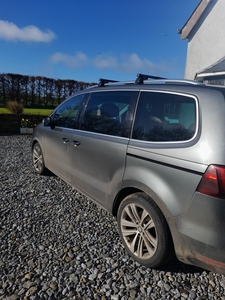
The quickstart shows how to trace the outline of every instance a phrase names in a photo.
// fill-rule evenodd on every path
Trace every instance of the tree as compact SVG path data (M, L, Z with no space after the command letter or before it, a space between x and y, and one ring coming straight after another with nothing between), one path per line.
M92 83L86 83L75 80L69 79L65 79L67 80L49 78L41 76L33 76L16 74L8 73L2 73L0 76L0 105L6 105L8 101L16 101L23 104L25 106L43 106L41 105L49 106L47 105L55 106L62 102L64 99L78 91L83 89L94 84Z

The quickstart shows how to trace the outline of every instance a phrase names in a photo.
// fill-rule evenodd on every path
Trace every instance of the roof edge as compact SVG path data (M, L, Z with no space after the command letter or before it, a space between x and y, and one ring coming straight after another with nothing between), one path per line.
M211 72L207 73L206 71L206 73L196 74L196 78L199 78L211 76L218 76L225 75L225 71L220 71L222 72Z
M223 57L214 63L200 71L196 73L196 75L201 76L201 74L207 74L212 73L212 74L216 73L225 72L225 56ZM222 63L224 62L224 67L223 65L222 70L213 70L211 69Z
M187 38L194 27L202 15L208 5L211 1L212 0L201 0L196 8L190 17L182 28L179 32L181 34L181 38L182 40Z

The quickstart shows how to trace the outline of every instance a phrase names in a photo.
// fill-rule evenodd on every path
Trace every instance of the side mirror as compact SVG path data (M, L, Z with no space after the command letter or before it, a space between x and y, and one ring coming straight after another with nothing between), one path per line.
M43 119L43 123L45 127L49 127L50 126L52 130L54 127L53 121L51 117L46 117Z
M51 117L45 117L43 120L44 127L45 126L50 126L51 124Z

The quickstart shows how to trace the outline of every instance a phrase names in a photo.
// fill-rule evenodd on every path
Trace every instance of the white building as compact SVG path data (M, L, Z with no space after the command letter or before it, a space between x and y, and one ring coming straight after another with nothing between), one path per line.
M187 79L196 79L199 81L213 81L217 80L217 82L224 84L225 74L225 0L201 0L196 8L181 30L178 31L181 35L181 39L188 39L188 45L186 62L185 77Z

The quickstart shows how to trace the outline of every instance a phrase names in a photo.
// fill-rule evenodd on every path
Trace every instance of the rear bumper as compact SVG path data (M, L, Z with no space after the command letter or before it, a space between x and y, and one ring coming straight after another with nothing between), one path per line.
M181 247L177 252L177 256L179 260L187 264L193 265L207 270L225 275L225 253L224 249L220 249L215 247L210 246L183 235L181 235Z
M195 193L188 210L181 216L177 220L180 242L178 247L175 246L178 259L186 263L196 265L205 269L223 274L225 274L225 199L220 199L204 195L200 193Z

